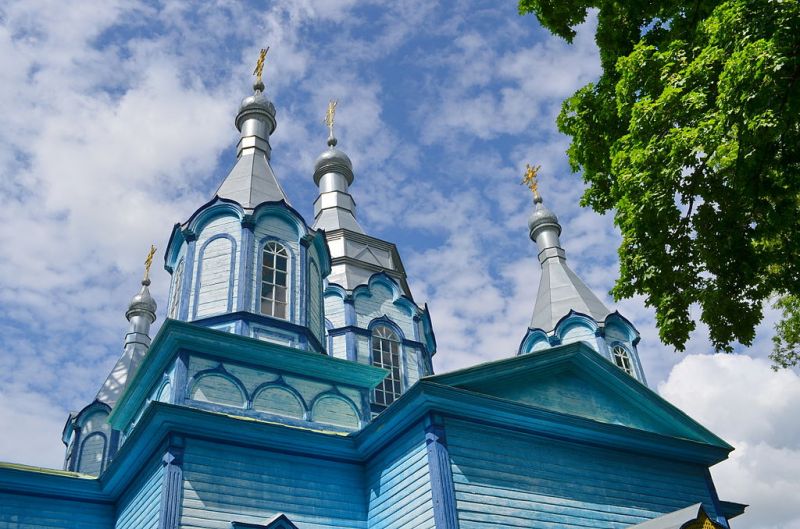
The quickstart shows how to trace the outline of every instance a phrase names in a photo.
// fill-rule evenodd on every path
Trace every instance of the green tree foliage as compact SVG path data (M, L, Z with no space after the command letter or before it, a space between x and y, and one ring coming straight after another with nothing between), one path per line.
M775 361L782 365L797 364L800 322L800 120L800 10L798 0L652 1L520 0L520 13L535 13L542 25L570 42L591 8L597 11L596 35L604 71L597 82L584 86L564 102L557 124L572 140L568 153L573 171L581 171L588 187L581 202L602 213L612 209L623 238L620 250L620 276L611 293L618 299L641 293L655 310L661 340L682 350L695 325L688 310L697 302L715 348L730 351L733 343L751 344L766 301L776 296L786 319L777 326Z

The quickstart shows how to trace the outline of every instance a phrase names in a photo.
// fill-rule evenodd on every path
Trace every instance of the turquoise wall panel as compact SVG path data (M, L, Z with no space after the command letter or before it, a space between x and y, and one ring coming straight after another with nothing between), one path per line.
M387 448L372 457L366 467L369 528L374 529L407 529L414 528L423 529L434 528L434 521L428 462L422 426L417 426L399 438Z
M230 521L262 523L278 513L284 513L302 529L345 528L366 528L365 492L361 465L272 452L250 448L233 446L188 439L184 456L184 472L182 528L231 529Z
M0 529L108 529L113 526L113 510L112 505L86 502L71 501L47 497L32 496L4 493L0 492Z
M454 420L446 420L446 430L455 487L460 529L483 529L501 527L515 527L553 529L567 527L590 527L596 529L621 529L701 501L713 517L715 510L706 484L704 467L612 450L537 437Z
M128 488L117 503L117 508L115 529L157 529L161 504L164 475L164 468L160 460L150 462Z

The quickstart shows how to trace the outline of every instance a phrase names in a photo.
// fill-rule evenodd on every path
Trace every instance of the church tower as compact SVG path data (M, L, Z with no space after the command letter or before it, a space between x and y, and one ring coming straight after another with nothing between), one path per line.
M560 242L561 226L555 213L545 206L535 183L536 170L528 166L526 181L531 181L534 194L534 209L528 221L529 235L538 248L538 259L541 266L541 277L531 322L518 350L518 354L527 354L567 343L584 342L593 348L596 352L639 381L646 384L646 378L639 359L637 347L640 338L637 329L617 311L611 312L567 264L566 253Z

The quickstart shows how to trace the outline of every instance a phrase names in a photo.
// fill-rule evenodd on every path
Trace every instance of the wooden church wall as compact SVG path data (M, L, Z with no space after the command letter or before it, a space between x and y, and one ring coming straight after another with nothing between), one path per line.
M372 457L366 467L369 527L373 529L434 528L433 509L428 462L423 429L421 425L417 425L381 452Z
M77 529L108 529L113 526L113 506L108 504L72 501L48 497L0 493L0 529L62 529L66 528Z
M255 524L263 523L277 513L284 513L304 529L366 528L365 492L363 482L363 467L358 464L287 454L192 439L187 439L184 455L183 476L183 504L181 528L230 529L232 520Z
M621 529L702 500L709 515L715 512L705 478L704 467L583 445L525 435L455 420L446 420L447 439L452 465L460 529L484 529L498 526L553 529L579 526L600 529Z
M158 527L161 504L164 475L164 468L159 459L145 466L140 474L117 502L115 529L154 529Z

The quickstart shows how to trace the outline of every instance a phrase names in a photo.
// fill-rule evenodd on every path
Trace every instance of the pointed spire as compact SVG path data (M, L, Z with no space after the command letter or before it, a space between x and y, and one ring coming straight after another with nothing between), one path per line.
M338 142L333 131L335 112L338 101L330 100L324 122L329 130L328 144L329 148L320 155L315 163L314 182L319 188L320 193L314 204L315 210L315 219L314 228L321 228L327 231L339 229L345 229L363 234L364 230L355 218L355 203L348 190L354 179L352 168L352 163L347 155L336 147Z
M534 193L534 210L529 219L529 236L537 244L539 251L538 257L541 265L542 273L530 328L538 328L550 333L554 329L559 320L565 316L572 310L587 315L599 323L603 322L610 312L603 303L567 265L565 252L561 245L559 237L562 229L557 217L552 211L543 205L543 199L539 193L536 178L539 167L533 169L529 166L523 181Z
M289 202L277 179L269 163L271 152L269 139L276 127L276 111L273 104L264 94L265 87L262 78L264 62L268 48L262 50L254 73L256 80L253 85L254 94L243 99L234 123L241 134L237 147L237 162L215 193L219 197L234 200L247 209L253 209L262 202L283 200Z
M129 322L129 330L125 337L123 354L117 362L98 393L96 399L113 407L129 383L150 345L151 341L149 334L151 325L156 319L157 304L151 295L149 288L151 282L149 275L152 259L157 249L152 245L145 261L145 272L139 292L132 298L125 315Z

